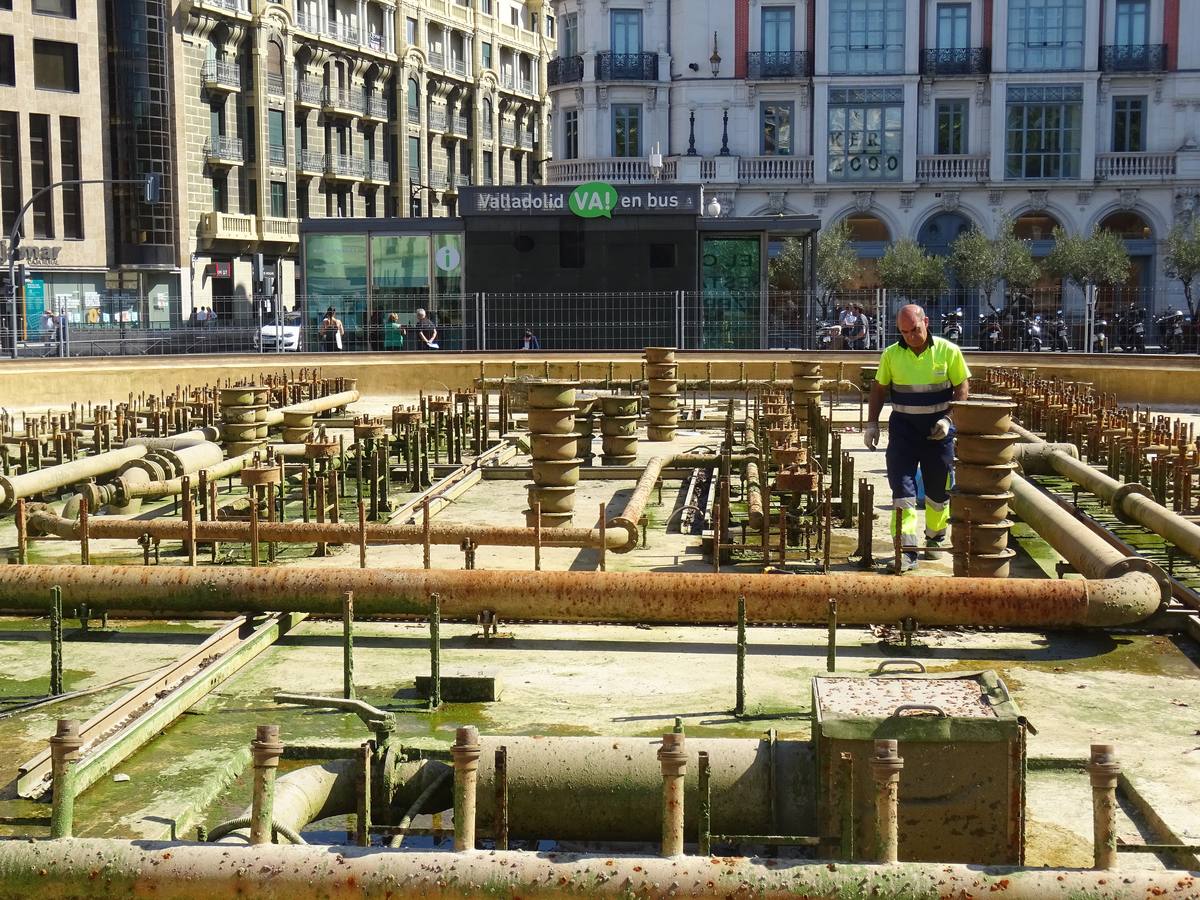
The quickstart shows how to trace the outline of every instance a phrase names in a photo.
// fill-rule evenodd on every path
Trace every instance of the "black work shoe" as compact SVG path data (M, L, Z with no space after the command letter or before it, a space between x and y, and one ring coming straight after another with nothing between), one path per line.
M925 544L925 551L923 555L926 560L935 560L939 558L940 552L944 547L943 539L939 538L927 538Z
M901 555L900 562L900 575L918 568L919 563L918 554L914 551L906 551Z

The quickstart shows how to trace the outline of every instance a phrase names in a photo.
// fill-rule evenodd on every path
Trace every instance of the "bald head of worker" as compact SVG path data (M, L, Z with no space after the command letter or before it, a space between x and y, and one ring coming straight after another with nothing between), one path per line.
M897 328L907 346L916 352L920 352L927 344L929 335L928 331L929 321L923 308L915 304L908 304L901 308L897 315L896 322Z

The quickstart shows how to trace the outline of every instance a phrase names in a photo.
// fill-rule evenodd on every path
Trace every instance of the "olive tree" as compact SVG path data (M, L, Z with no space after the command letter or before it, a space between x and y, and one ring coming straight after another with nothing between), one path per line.
M1200 274L1200 216L1188 223L1175 226L1169 233L1166 239L1167 248L1165 262L1168 275L1181 281L1190 316L1196 321L1197 309L1193 294L1193 283Z
M851 232L849 224L844 221L818 233L816 253L816 278L820 291L820 301L822 308L822 315L826 315L837 291L844 290L860 273L859 261L851 242Z
M948 286L941 258L930 255L912 239L903 239L890 245L879 262L878 269L881 282L885 288L907 294L918 292L931 292L943 290Z
M1048 272L1072 282L1086 291L1090 286L1123 284L1128 279L1131 265L1124 243L1120 236L1106 229L1097 230L1091 236L1071 235L1057 226L1053 232L1055 246L1044 262Z
M948 264L958 282L965 288L978 290L991 306L991 296L1002 280L1013 290L1026 290L1035 285L1040 276L1040 270L1032 255L1030 243L1015 237L1010 220L1004 220L1001 224L998 237L993 240L976 227L961 234L952 244Z

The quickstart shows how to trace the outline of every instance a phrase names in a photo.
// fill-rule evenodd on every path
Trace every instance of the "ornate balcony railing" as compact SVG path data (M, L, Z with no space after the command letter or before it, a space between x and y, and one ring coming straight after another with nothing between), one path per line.
M314 106L319 106L323 103L324 91L323 85L318 82L312 81L308 79L299 79L296 85L296 99L299 103Z
M762 156L758 157L744 157L738 160L738 177L740 182L760 182L765 181L807 184L813 182L813 161L811 157L780 156Z
M927 76L979 75L990 72L990 51L986 48L934 48L922 50L921 58L921 74Z
M281 145L269 145L268 149L269 153L268 157L271 164L276 165L286 165L286 147Z
M1105 72L1160 72L1166 69L1167 49L1166 44L1145 44L1143 45L1106 45L1101 48L1100 69Z
M467 71L465 58L452 58L450 70L456 75L460 77L466 77Z
M510 146L516 146L516 130L514 126L508 125L501 125L501 141L503 145Z
M795 78L808 77L811 73L811 54L806 51L748 51L747 56L747 78L752 79Z
M325 170L327 175L338 177L353 178L363 178L365 173L364 161L362 157L353 155L335 154L327 154L326 159L326 165Z
M244 157L242 139L224 136L217 136L208 138L205 144L205 155L210 162L239 163L243 161Z
M579 82L583 80L583 58L579 55L574 56L562 57L550 60L547 65L547 80L549 86Z
M431 108L429 112L428 122L430 130L433 130L445 132L447 127L447 115L445 109Z
M361 115L365 110L365 97L359 92L343 90L326 89L324 105L328 108L347 111Z
M209 59L204 61L201 70L201 76L206 86L232 90L238 90L241 86L241 71L237 64L218 60Z
M533 150L534 141L534 137L530 132L522 130L518 135L519 141L519 145L522 149L529 150Z
M521 76L519 80L519 89L521 93L528 94L533 94L533 81L531 77Z
M990 158L986 156L952 155L918 156L916 177L918 181L926 182L933 181L982 182L989 179Z
M309 149L302 149L298 155L298 166L300 170L312 173L318 173L325 170L325 155L323 152Z
M420 108L419 106L407 106L407 118L409 122L415 124L419 123L421 119Z
M599 81L631 80L636 81L656 81L658 77L658 53L648 52L619 54L605 51L596 54L595 63L595 78Z
M366 115L373 118L386 119L388 115L388 106L385 98L378 96L369 96L366 101Z
M612 157L581 160L550 160L545 164L546 184L575 184L598 180L613 183L644 183L655 182L647 159L632 157ZM677 177L677 159L665 159L660 181L671 181Z
M1176 154L1172 152L1158 153L1146 152L1114 153L1098 154L1096 162L1096 179L1101 180L1165 180L1176 176Z
M208 241L228 240L243 241L253 241L257 238L256 216L212 211L201 213L199 228L200 236Z
M467 116L463 115L453 115L450 120L450 125L451 133L456 136L465 138L469 136L469 120Z
M267 91L269 95L280 97L285 96L285 85L283 75L272 73L267 73L266 80Z
M445 56L443 52L434 50L430 50L428 54L428 60L431 68L444 69L445 65Z
M510 71L504 71L501 76L501 85L504 89L511 90L515 90L516 82L514 74Z
M382 182L387 182L390 178L390 172L388 162L384 160L373 159L368 161L368 166L366 170L366 177L373 181Z
M444 189L448 187L449 183L448 178L448 174L446 170L433 169L430 173L430 186L437 189Z

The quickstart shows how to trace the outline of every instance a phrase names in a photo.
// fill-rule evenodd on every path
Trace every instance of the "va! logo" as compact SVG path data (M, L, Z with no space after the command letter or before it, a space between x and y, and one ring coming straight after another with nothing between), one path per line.
M606 217L611 219L618 202L617 190L611 184L596 181L584 184L574 189L569 198L569 205L571 210L577 217L586 218Z

